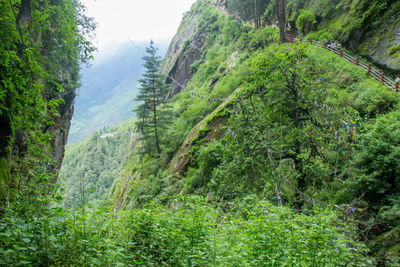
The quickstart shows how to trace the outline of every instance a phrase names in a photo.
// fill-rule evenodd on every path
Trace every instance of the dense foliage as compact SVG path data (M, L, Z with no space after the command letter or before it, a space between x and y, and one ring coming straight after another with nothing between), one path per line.
M142 116L140 107L136 134L128 134L133 131L131 123L96 133L81 145L74 146L66 159L67 181L70 196L66 205L80 205L80 209L61 209L60 196L45 186L47 176L32 172L32 189L49 192L38 197L29 191L23 200L5 207L0 222L0 263L6 265L82 265L117 266L134 265L205 266L365 266L398 264L399 192L397 174L399 170L399 96L367 75L364 71L325 49L314 47L306 43L278 45L278 29L271 27L255 29L226 16L209 5L209 1L197 1L183 21L196 20L195 34L181 44L188 49L196 41L190 38L205 38L201 58L190 67L192 78L181 93L175 96L172 103L173 119L160 133L159 148L149 150L144 130L154 119ZM159 61L150 47L140 100L144 101L143 112L148 112L147 102L156 96L153 90L165 90L158 75ZM108 187L112 189L114 203L110 208L105 200ZM288 1L289 17L294 2L298 6L306 1ZM89 202L106 206L101 210L85 204ZM161 106L162 99L152 103L153 111ZM37 165L46 174L44 163L37 160ZM111 187L111 180L118 170L119 176ZM149 124L141 124L140 118L145 118ZM321 5L330 5L326 0Z
M380 254L379 262L397 262L396 254L383 254L388 250L396 251L395 239L397 206L395 201L398 191L394 185L395 174L391 171L387 175L391 180L384 181L368 159L381 158L371 155L372 146L365 146L365 139L370 131L369 127L398 107L399 97L365 75L364 71L325 50L303 45L271 45L277 38L277 30L269 27L253 30L230 19L211 9L202 8L198 29L209 32L203 57L192 65L193 77L186 91L176 96L174 102L175 120L167 130L161 160L150 157L143 162L132 160L128 167L127 181L134 180L129 187L123 180L115 194L129 207L140 207L155 197L173 196L177 194L195 194L205 196L218 202L228 203L255 193L278 205L290 206L305 212L317 206L337 205L343 214L342 219L350 222L358 228L358 239L365 241ZM387 164L394 164L394 153L386 159ZM380 203L382 215L373 207L373 203ZM368 175L361 175L367 166L373 168ZM396 145L387 150L378 150L383 154L395 150ZM218 101L209 101L195 95L205 96ZM232 94L232 100L222 100ZM371 179L377 183L374 188Z
M299 13L300 13L296 21L296 26L303 35L308 33L315 28L315 26L317 22L315 16L311 11L305 10L300 10Z
M218 208L202 198L189 197L172 199L170 206L166 207L160 203L154 202L141 209L135 209L125 212L110 214L104 211L81 211L75 212L54 208L47 211L43 219L38 220L34 217L22 218L17 215L9 216L0 225L1 233L0 264L23 265L27 264L42 265L100 266L110 265L117 266L156 265L181 266L244 266L275 265L284 266L288 265L307 266L315 265L334 266L352 264L359 266L368 266L370 261L362 256L365 247L351 242L351 229L346 229L342 223L337 221L337 214L332 210L315 210L312 215L296 214L288 208L279 208L267 202L258 200L252 195L240 202L230 203L230 207Z
M158 73L162 62L160 56L157 56L157 49L154 45L154 41L151 41L149 47L146 48L146 56L143 56L145 71L140 80L139 92L135 100L140 102L134 110L137 118L137 130L141 133L142 147L143 153L151 154L152 153L161 153L160 142L162 130L165 129L165 126L169 121L167 101L167 96L170 89L169 85L165 83L165 77Z
M42 1L9 1L0 1L1 24L0 31L0 119L1 123L0 130L1 134L0 158L2 182L0 200L10 203L16 198L33 198L38 195L47 196L54 180L53 174L49 173L52 164L51 147L52 134L48 131L53 125L56 118L60 116L59 111L67 101L72 101L78 81L79 63L87 61L93 48L84 36L93 29L93 24L90 19L85 16L83 8L78 2L70 0Z
M59 179L65 190L64 193L65 199L63 204L67 207L74 207L78 206L82 207L89 203L93 205L96 204L107 204L110 198L109 192L114 180L118 175L119 167L122 161L128 146L134 127L134 121L130 120L118 126L106 128L96 132L82 142L67 147L65 156L62 167L60 171Z

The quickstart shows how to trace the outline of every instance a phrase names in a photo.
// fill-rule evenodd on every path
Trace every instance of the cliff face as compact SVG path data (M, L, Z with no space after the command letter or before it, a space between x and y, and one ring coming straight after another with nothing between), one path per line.
M338 40L343 43L345 47L356 53L366 57L378 65L395 72L400 72L400 2L391 0L355 0L349 1L337 0L326 2L318 1L314 0L309 2L303 7L314 12L320 22L318 29L323 36L327 33L331 33L333 38Z
M400 3L395 1L386 0L378 1L364 1L361 3L353 2L347 16L354 16L355 18L346 17L343 29L339 29L337 33L348 47L357 52L369 58L376 63L388 69L396 71L400 71L400 19ZM351 24L358 24L358 26L352 26Z
M94 27L90 19L84 15L83 7L73 0L57 1L43 5L38 5L31 1L23 1L18 5L7 4L0 10L0 14L2 18L0 30L0 167L0 202L7 200L11 201L22 192L32 190L33 192L20 195L31 195L48 194L45 188L57 180L57 171L61 166L73 111L73 104L75 96L75 90L78 85L79 64L88 60L93 49L83 34L91 31Z
M194 14L189 12L185 16L179 28L177 33L172 40L161 68L164 73L168 75L166 82L171 84L170 98L174 96L182 90L182 85L185 85L192 76L192 72L190 67L193 63L201 58L203 52L206 39L206 33L198 28L198 14Z
M361 54L368 57L379 65L383 66L396 72L400 72L400 21L394 19L400 17L400 10L391 18L384 18L380 27L377 27L366 34L366 37L362 39L361 44L352 43L351 45L356 49L361 52Z
M12 125L12 116L6 113L1 116L4 123L0 124L1 139L0 156L0 176L1 180L0 187L0 200L9 199L13 199L9 189L19 187L18 176L25 172L24 167L20 162L24 157L29 157L29 138L31 133L20 130L13 132ZM60 169L64 155L68 135L73 112L73 103L75 96L75 87L70 84L64 84L64 91L60 96L62 100L62 104L58 106L57 111L52 118L54 123L46 127L42 127L41 132L50 136L49 144L50 146L50 162L46 164L47 171L53 175L51 183L56 183L58 170ZM53 99L47 99L48 102ZM10 119L5 120L6 117Z
M75 88L70 85L61 96L63 100L63 104L59 106L58 111L54 119L54 124L47 131L52 137L51 141L52 153L52 157L54 161L54 164L50 166L50 171L55 174L60 168L64 157L65 149L65 145L67 144L68 134L70 129L74 108Z

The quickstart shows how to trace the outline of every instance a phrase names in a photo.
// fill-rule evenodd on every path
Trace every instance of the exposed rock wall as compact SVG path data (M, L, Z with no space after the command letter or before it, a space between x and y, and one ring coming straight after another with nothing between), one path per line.
M52 149L52 157L56 164L50 166L50 172L55 173L60 169L64 156L65 150L65 146L67 143L68 134L70 129L74 108L75 88L69 88L65 90L62 96L64 102L60 107L59 105L58 111L54 119L55 123L46 131L51 134L52 138L51 143Z
M345 47L363 56L367 57L374 63L394 72L400 72L400 2L391 0L369 0L359 1L353 0L351 1L341 2L341 8L337 9L337 14L331 18L326 17L319 30L325 30L327 20L329 23L328 29L333 30L335 37L343 43Z
M181 25L177 33L172 40L161 68L164 73L168 74L167 83L171 84L170 98L182 91L182 86L186 85L187 81L191 79L192 75L190 66L202 57L204 47L206 39L206 34L198 30L198 15L187 14L183 20Z
M366 37L362 39L361 44L351 44L353 49L360 51L362 55L368 56L371 60L384 67L395 71L396 72L400 72L400 47L396 53L393 48L400 45L400 21L396 22L394 18L388 18L382 21L381 27L377 27L372 31ZM397 14L398 19L400 16L400 10Z
M45 6L35 5L31 0L24 0L18 5L8 5L1 9L1 14L4 19L0 30L1 42L1 53L0 80L4 81L0 87L0 181L0 201L13 199L8 195L17 191L9 188L16 188L21 191L32 184L44 182L42 176L37 173L44 171L56 174L61 165L63 157L73 111L73 105L78 76L79 60L86 58L79 53L81 43L73 43L74 47L70 47L70 38L76 41L80 35L79 30L73 28L75 20L80 16L73 1L66 1L62 3L55 2ZM63 29L57 28L57 23L71 25L71 28ZM41 12L52 10L51 14L40 16ZM66 12L64 4L72 8ZM50 145L51 151L45 151ZM33 176L38 181L32 182Z

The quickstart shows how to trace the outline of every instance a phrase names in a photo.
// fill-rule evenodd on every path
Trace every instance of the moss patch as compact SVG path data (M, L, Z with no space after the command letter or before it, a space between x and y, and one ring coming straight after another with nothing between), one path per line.
M192 129L185 139L183 143L170 162L168 170L169 174L174 175L178 173L184 173L192 159L192 150L198 148L199 145L207 143L214 139L221 137L224 131L224 126L226 126L230 113L226 111L230 108L229 107L232 102L234 97L239 89L237 89L232 95L221 104L210 114L206 117Z
M6 158L2 157L1 159L0 157L0 200L2 200L6 199L8 190L9 190L10 184L11 183L10 168L9 164Z

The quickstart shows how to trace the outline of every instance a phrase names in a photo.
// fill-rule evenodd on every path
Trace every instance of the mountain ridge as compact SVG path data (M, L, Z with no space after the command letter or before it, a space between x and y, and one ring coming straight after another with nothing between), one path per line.
M145 43L139 43L134 45L130 42L126 42L114 48L114 52L104 55L99 55L98 61L95 60L90 68L82 70L82 74L83 78L81 87L75 101L75 111L71 121L72 125L68 139L69 144L75 143L83 140L93 132L102 128L121 123L135 116L132 111L137 90L138 80L143 69L142 64L143 51L147 44ZM166 44L161 41L160 46L159 54L164 54L166 50Z

